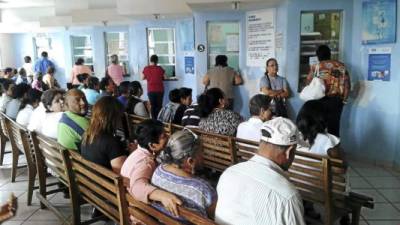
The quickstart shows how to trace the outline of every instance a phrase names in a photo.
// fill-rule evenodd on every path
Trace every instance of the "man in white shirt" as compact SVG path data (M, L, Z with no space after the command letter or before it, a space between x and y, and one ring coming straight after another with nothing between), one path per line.
M31 57L29 56L25 56L24 58L24 62L25 62L22 67L23 68L25 69L27 78L28 79L28 83L32 83L34 79L34 73Z
M230 167L221 175L217 186L218 198L215 219L218 224L250 224L255 225L260 224L293 225L291 224L301 225L305 224L303 216L303 207L300 195L293 185L286 176L284 171L288 169L293 161L296 149L298 134L297 127L289 120L285 118L279 117L263 123L261 130L262 135L259 148L257 154L246 162L240 163Z
M272 113L270 109L270 101L271 101L270 97L261 94L257 94L250 99L249 106L251 117L246 121L239 124L237 131L237 137L243 139L259 142L261 137L261 127L264 122L272 118Z

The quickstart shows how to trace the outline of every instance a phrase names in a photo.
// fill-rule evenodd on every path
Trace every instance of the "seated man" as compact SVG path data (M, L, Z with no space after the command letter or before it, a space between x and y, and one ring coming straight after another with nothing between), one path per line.
M57 142L67 149L78 150L82 139L82 136L89 124L88 120L85 116L87 112L88 105L85 96L83 92L77 89L72 89L67 92L65 107L66 105L66 110L63 114L59 122L58 127Z
M237 137L243 139L259 142L261 137L261 129L263 122L272 119L272 113L270 109L270 102L271 100L267 95L257 94L251 98L249 104L249 108L251 116L248 120L239 124L237 131Z
M158 115L157 119L162 122L166 122L168 123L173 121L176 111L180 105L180 93L179 89L174 89L169 92L169 98L170 102L162 108Z
M218 224L273 224L290 225L292 224L301 225L305 224L303 216L303 207L301 198L299 193L294 186L285 175L285 171L289 168L294 159L296 148L298 132L297 128L290 120L279 117L264 123L261 129L261 140L257 154L246 162L243 162L230 167L221 175L217 187L218 199L215 218Z

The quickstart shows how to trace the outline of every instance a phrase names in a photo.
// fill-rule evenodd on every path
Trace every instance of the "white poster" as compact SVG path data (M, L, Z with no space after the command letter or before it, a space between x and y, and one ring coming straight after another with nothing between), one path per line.
M246 17L246 33L247 55L247 66L254 67L265 67L265 63L268 58L275 57L275 9L267 9L267 10L247 12Z
M238 52L239 50L239 35L237 34L227 34L226 37L226 42L227 42L226 46L226 50L229 52Z

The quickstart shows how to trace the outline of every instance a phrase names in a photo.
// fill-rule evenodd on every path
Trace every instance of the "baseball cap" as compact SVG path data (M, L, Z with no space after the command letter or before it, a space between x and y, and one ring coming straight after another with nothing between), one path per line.
M287 146L290 145L297 144L298 134L298 130L295 124L290 120L286 118L280 117L278 117L271 120L264 122L261 128L261 140L272 144L279 145Z

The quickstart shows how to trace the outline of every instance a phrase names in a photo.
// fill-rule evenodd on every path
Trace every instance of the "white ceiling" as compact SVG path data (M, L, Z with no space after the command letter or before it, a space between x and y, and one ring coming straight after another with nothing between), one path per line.
M33 32L38 29L53 28L87 25L102 25L104 20L108 24L128 24L133 20L153 18L158 14L160 19L166 19L192 15L192 11L228 10L232 10L232 0L0 0L0 7L1 13L0 28L2 33L15 32ZM288 0L239 0L239 10L252 10L276 5Z

